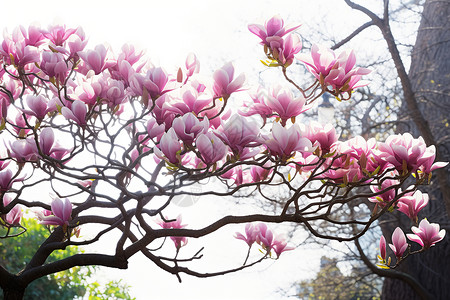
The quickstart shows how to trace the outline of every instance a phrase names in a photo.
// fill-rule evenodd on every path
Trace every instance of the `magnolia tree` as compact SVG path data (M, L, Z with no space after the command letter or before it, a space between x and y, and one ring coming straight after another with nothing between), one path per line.
M236 76L233 65L228 63L208 77L199 75L200 64L195 55L188 55L185 66L173 74L149 64L133 46L125 45L117 55L102 44L86 51L87 40L81 28L69 29L64 26L54 26L46 30L35 27L20 27L5 36L0 48L0 108L2 151L0 161L0 194L1 238L15 238L27 230L21 223L22 212L34 213L41 225L49 228L49 236L17 275L0 266L0 284L7 299L20 299L27 285L38 278L76 266L97 265L125 269L129 258L140 252L160 268L181 278L182 273L198 277L216 276L245 269L270 258L276 259L285 251L293 249L282 236L270 230L270 223L302 223L314 236L329 240L350 241L361 237L382 214L396 210L407 215L417 225L406 237L401 228L395 230L391 239L395 262L386 256L386 238L381 238L380 267L394 268L409 255L426 250L443 238L445 231L423 218L418 225L418 213L427 203L428 197L417 189L419 185L430 182L432 170L447 165L435 161L435 148L407 134L391 136L383 142L356 137L340 142L333 125L313 122L298 124L295 118L313 107L318 98L327 93L334 95L338 101L350 100L353 90L367 83L359 80L370 70L356 67L353 50L337 54L325 47L314 45L309 53L300 54L302 42L294 32L299 26L285 27L282 18L275 16L262 25L249 24L249 30L259 38L267 58L262 62L269 67L280 68L288 87L275 86L266 91L260 88L256 94L246 93L244 74ZM243 214L238 204L235 211L201 226L192 227L182 222L183 207L178 208L179 214L171 216L174 201L184 195L195 197L224 197L236 195L259 198L269 202L280 199L270 191L279 186L287 193L280 208L271 213ZM186 251L188 240L207 236L230 224L241 224L242 232L228 238L242 240L243 263L224 270L197 271L192 262L202 258L203 248ZM51 253L72 246L83 246L101 242L103 237L115 238L113 249L105 249L105 253L81 253L50 263L45 262ZM308 83L294 81L286 71L297 58L314 75ZM342 208L357 206L362 201L375 202L372 214L365 219L359 219L352 213L342 214ZM215 178L215 183L196 189L185 188ZM250 95L240 111L236 109L236 101ZM167 255L165 243L173 244L173 255ZM403 183L413 175L414 183L406 188ZM349 231L338 231L335 227L356 229ZM334 229L328 231L324 222Z

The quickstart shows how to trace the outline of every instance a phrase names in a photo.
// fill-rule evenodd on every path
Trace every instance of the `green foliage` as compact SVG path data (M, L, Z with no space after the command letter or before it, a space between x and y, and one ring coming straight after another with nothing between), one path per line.
M96 300L135 299L129 295L129 286L125 285L119 281L111 281L104 287L100 286L97 282L89 283L95 271L96 267L75 267L68 270L49 275L38 279L31 283L26 289L24 299L55 300L53 299L64 300L82 299L86 293L90 294L89 299ZM16 273L23 269L30 260L39 246L43 243L50 233L46 227L39 224L35 219L22 219L22 225L27 228L26 232L18 237L3 239L0 240L0 264L11 272ZM47 260L47 263L60 260L81 252L77 247L67 247L63 252L62 250L53 252ZM3 295L0 293L0 300L3 300Z
M352 270L351 274L347 275L342 274L342 273L337 265L337 260L324 257L322 257L321 262L322 266L315 279L303 281L299 283L298 296L300 299L321 300L336 300L340 299L344 300L372 299L377 300L381 298L377 290L376 283L369 280L360 274L357 269Z
M136 299L131 297L128 291L129 286L125 285L124 286L120 279L119 281L112 281L106 284L106 286L102 288L99 283L95 282L89 285L88 290L89 288L89 300L105 300L128 299Z

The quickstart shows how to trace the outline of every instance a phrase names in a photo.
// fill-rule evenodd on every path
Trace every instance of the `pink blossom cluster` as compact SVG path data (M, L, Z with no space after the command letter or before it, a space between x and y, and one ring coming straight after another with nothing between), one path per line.
M301 95L295 97L291 90L277 86L270 90L269 94L265 95L263 91L260 92L252 97L253 103L245 104L248 108L246 112L240 112L241 115L246 116L258 115L262 117L265 122L270 117L276 117L284 127L288 120L293 120L302 113L313 107L310 105L306 104L306 99Z
M316 79L309 89L295 91L281 86L270 87L266 93L261 87L245 106L244 112L234 113L234 98L246 92L245 75L237 73L232 63L226 63L207 78L199 76L200 62L194 54L188 55L183 66L174 74L148 63L143 52L125 44L117 54L103 44L87 50L87 40L82 29L55 25L46 30L34 26L17 28L12 34L6 33L0 48L0 122L0 130L11 139L4 141L6 152L0 158L1 219L8 226L20 225L22 210L9 196L25 180L20 173L28 166L33 169L42 168L48 174L65 174L82 193L93 187L90 175L101 176L112 186L121 188L121 193L137 197L138 193L125 191L132 178L140 177L149 194L167 197L170 190L148 179L154 174L143 168L146 164L155 169L165 166L169 175L187 180L191 178L218 178L232 193L247 187L255 189L278 180L289 186L292 176L283 176L281 168L285 168L307 180L320 181L333 188L370 186L372 194L367 198L383 211L397 209L417 224L419 212L428 204L428 196L412 187L403 192L399 185L407 176L416 175L418 185L436 169L444 167L447 163L435 162L436 148L409 134L393 135L382 142L357 136L346 141L338 141L338 134L332 125L302 121L300 115L313 108L312 103L325 92L339 97L362 85L361 76L369 73L367 69L355 67L356 59L353 50L336 55L332 50L314 45L309 56L299 57ZM300 38L292 32L300 26L286 27L282 18L275 16L262 25L251 24L248 29L259 37L267 55L285 72L301 49ZM244 240L250 248L256 242L269 254L273 250L278 258L282 252L292 249L282 237L276 235L263 223L246 225L245 235L237 233L236 238ZM51 204L51 211L40 211L37 215L41 224L68 227L73 217L71 200L55 198ZM445 231L423 219L406 237L428 249L444 237ZM107 171L89 166L85 174L69 164L79 153L97 152L99 159L109 163ZM399 229L394 232L390 247L398 259L402 258L408 246L403 232ZM158 224L165 229L184 229L180 216L169 222L159 220ZM187 243L187 237L169 236L178 250ZM108 154L103 154L103 148L94 148L109 138ZM70 149L58 143L71 133ZM379 248L386 249L384 236ZM128 138L126 147L121 138ZM384 249L381 258L387 259ZM119 134L111 133L118 128Z
M37 160L44 155L59 160L63 159L71 150L61 147L55 140L54 133L51 128L47 127L42 130L39 135L39 141L37 144L34 136L30 136L25 139L19 139L12 142L9 146L10 156L18 162L33 162Z
M369 83L365 81L360 81L361 77L370 73L371 71L365 68L355 67L356 57L353 51L345 51L337 56L334 51L323 46L314 44L311 49L311 55L302 55L298 58L305 64L308 69L320 83L323 87L327 89L336 96L346 93L349 95L355 89L366 85Z
M354 89L367 85L367 81L360 81L362 76L370 73L370 69L355 67L356 57L353 51L344 51L338 55L332 50L322 46L314 44L311 49L311 54L299 54L297 58L304 63L306 67L314 76L319 82L323 89L338 97L344 94L347 95L345 99L349 99L351 94ZM249 25L248 29L262 40L261 43L264 47L267 57L278 62L274 63L265 64L269 66L277 66L281 65L285 68L292 64L296 55L302 50L302 44L298 35L291 33L301 25L285 28L283 19L278 16L274 16L265 23L265 25L253 24Z
M422 137L415 138L409 133L402 134L389 136L384 143L379 143L379 157L390 164L400 173L416 173L429 174L434 170L446 166L449 162L435 162L436 152L435 146L433 145L427 147Z
M278 259L283 252L295 249L294 247L288 247L287 243L283 237L279 235L275 235L264 223L259 223L255 225L251 223L247 223L245 227L245 237L242 233L236 232L235 238L245 241L250 248L254 243L259 244L269 255L272 249L277 256Z
M0 222L8 227L11 226L15 226L19 224L21 220L23 213L21 206L16 204L5 214L0 214ZM2 201L3 203L3 207L5 207L9 205L13 200L10 195L6 194L3 197Z
M373 175L391 171L391 177L404 176L414 173L418 179L428 176L433 170L446 166L448 162L435 162L435 150L434 146L426 147L422 138L415 139L409 134L404 134L409 141L406 145L403 143L404 139L397 136L391 136L383 143L377 142L374 138L366 140L360 136L358 136L346 141L340 141L333 143L330 151L334 153L334 156L329 156L327 162L323 167L326 171L322 176L331 179L338 183L347 182L359 182L363 180L369 180ZM392 196L392 191L380 196L379 202L387 202L382 198ZM387 181L380 186L387 188L390 183L395 183L395 181ZM383 190L375 187L372 187L372 191Z
M407 242L406 237L410 240L418 244L425 250L433 246L444 238L446 232L445 229L440 230L439 224L431 223L426 219L422 219L418 227L414 226L410 229L413 233L405 235L403 231L399 226L394 231L391 239L393 243L389 245L396 258L398 263L408 255L409 253L404 254L407 250L410 252L410 246ZM379 265L382 267L389 267L389 260L386 260L387 255L386 246L386 239L381 235L380 242L380 255L379 257L380 261Z
M55 198L51 204L51 211L46 210L41 212L36 213L41 224L46 225L63 226L67 226L72 218L72 204L68 198L66 198L63 200L59 198Z
M181 224L182 222L182 218L180 214L174 221L157 220L156 222L163 228L166 229L178 229L183 228L187 225L185 224ZM171 235L171 240L173 241L176 248L178 250L187 244L188 240L186 237L172 236ZM165 219L168 220L168 218Z
M301 25L297 25L292 27L284 27L284 20L279 16L274 16L264 23L266 25L254 24L248 25L248 29L254 34L258 36L261 40L261 44L265 46L266 52L282 66L287 67L294 61L294 55L298 53L302 48L302 44L298 35L291 33Z

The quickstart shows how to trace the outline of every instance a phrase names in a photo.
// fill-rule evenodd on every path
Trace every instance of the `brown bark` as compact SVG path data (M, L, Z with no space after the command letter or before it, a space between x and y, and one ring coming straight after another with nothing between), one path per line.
M24 296L26 285L23 280L18 279L17 276L15 276L6 272L7 271L2 268L0 268L0 274L2 285L0 286L3 292L3 298L1 298L1 291L0 294L0 298L6 300L22 300Z
M433 134L441 161L450 161L450 148L449 129L446 125L450 116L450 25L450 1L427 0L424 6L421 22L412 55L410 71L408 75L418 108L423 116L428 121L427 125ZM448 196L450 187L449 180L449 167L434 172L437 176L433 178L432 183L424 189L430 196L429 205L422 211L422 216L427 215L432 222L438 223L447 230L446 238L431 249L419 256L412 257L406 261L403 270L416 277L433 295L433 299L447 299L450 294L450 278L448 274L450 267L450 240L448 232L449 220L449 205ZM393 295L397 292L401 292L404 297L396 299L411 299L411 290L395 280L385 280L383 291L386 295ZM411 128L415 136L423 134L421 128L417 126ZM409 114L408 107L403 105L403 114ZM395 299L392 297L387 297L384 299ZM395 224L390 229L394 229Z
M22 300L24 296L24 290L16 290L10 289L6 289L3 291L4 295L4 300Z
M450 0L429 0L425 2L422 18L412 56L409 75L403 63L389 25L388 0L384 0L385 8L382 19L369 10L349 0L344 0L349 6L366 14L381 31L396 68L403 90L403 101L402 113L412 124L412 134L416 136L421 135L428 145L437 145L437 161L450 161L450 147L449 128L446 124L450 123L450 43ZM431 296L419 295L403 277L388 276L385 280L382 293L382 299L434 299L447 299L450 294L450 278L447 273L450 268L450 240L448 232L450 209L450 196L449 167L442 169L436 170L431 184L426 190L431 198L429 204L418 217L428 216L431 222L439 223L442 227L447 228L447 237L437 245L424 253L410 257L400 266L399 271L413 277L417 281L421 283ZM383 220L382 231L388 238L396 227L407 228L411 225L408 219L389 216Z

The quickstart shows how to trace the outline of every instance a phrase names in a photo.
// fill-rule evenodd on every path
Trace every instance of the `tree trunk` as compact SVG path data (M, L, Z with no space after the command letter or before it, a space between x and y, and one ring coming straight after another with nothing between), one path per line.
M415 46L412 53L409 77L420 111L426 120L436 141L440 151L442 161L450 161L450 140L449 136L450 126L450 20L450 0L426 0ZM430 222L439 223L441 227L447 228L447 236L434 247L424 253L410 257L403 264L399 270L407 273L419 280L428 291L433 295L433 299L448 299L450 292L450 278L448 274L450 267L450 234L448 227L450 222L447 214L443 194L448 194L449 184L449 166L439 172L442 172L444 176L440 176L439 181L433 176L431 185L420 189L427 191L430 197L430 201L419 217L427 215ZM402 281L386 278L383 287L382 299L419 299L412 289ZM402 109L402 115L409 118L411 126L409 130L416 137L422 135L421 131L415 126L406 104ZM408 220L402 219L384 226L383 232L391 232L398 226L408 226Z
M3 292L3 299L6 300L21 300L23 299L25 290L24 289L20 290L12 289L4 289Z

